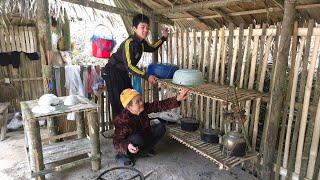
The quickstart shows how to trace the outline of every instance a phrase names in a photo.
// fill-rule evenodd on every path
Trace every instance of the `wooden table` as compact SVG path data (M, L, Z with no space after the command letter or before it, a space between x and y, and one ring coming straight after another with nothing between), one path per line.
M6 102L4 103L0 103L0 141L3 141L5 138L6 133L7 129L7 125L8 113L8 108L10 104L11 103Z
M31 111L33 107L38 106L38 100L34 100L21 102L21 109L24 122L26 145L26 151L32 178L41 179L45 179L45 174L63 170L77 165L88 159L91 159L92 170L99 170L101 166L101 160L98 119L97 112L98 105L83 97L77 96L80 103L73 106L64 106L63 103L55 107L55 111L49 113L35 114ZM39 121L40 118L48 118L56 116L65 115L71 112L75 112L76 114L77 131L63 134L46 138L46 139L41 140ZM43 142L59 139L71 135L78 135L77 139L70 140L46 145L42 145ZM89 138L86 138L84 124L84 116L85 114L88 120ZM64 160L81 156L88 154L89 155L81 159L70 162ZM56 162L61 162L57 166L52 163ZM58 97L63 101L66 97ZM51 164L52 164L49 168L45 166Z

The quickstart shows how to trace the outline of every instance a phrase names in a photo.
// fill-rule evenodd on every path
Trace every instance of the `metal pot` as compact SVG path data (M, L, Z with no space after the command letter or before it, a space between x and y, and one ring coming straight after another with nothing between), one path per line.
M181 124L181 128L182 130L191 132L196 131L199 127L199 122L194 118L181 118L180 120Z
M209 143L219 143L219 138L221 135L220 130L216 129L204 129L200 130L200 136L202 141Z
M243 134L238 132L232 131L234 132L229 132L223 136L223 150L226 155L235 156L240 157L245 155L246 153L246 144L245 139Z

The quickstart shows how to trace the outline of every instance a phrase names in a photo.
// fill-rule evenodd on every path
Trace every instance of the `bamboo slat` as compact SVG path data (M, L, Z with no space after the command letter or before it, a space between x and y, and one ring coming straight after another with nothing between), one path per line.
M312 55L310 67L307 78L306 86L303 104L303 109L301 119L299 134L298 142L298 146L296 155L295 172L295 173L300 174L301 162L302 156L303 146L305 135L307 120L308 111L308 107L309 105L311 92L313 79L315 68L317 58L318 54L318 50L320 41L320 36L319 36L315 38L315 43Z
M235 49L234 47L231 63L230 77L230 81L229 85L232 86L234 85L235 68L236 65L237 55L239 47L239 37L236 37L235 42ZM238 67L240 67L239 65Z
M259 41L259 37L257 36L255 36L254 39L254 43L252 55L250 71L249 75L248 88L249 90L253 89L254 82L255 78L256 69L257 57ZM246 101L245 110L246 108L246 123L245 121L244 126L247 130L249 128L250 118L250 113L251 101Z
M29 53L31 52L30 41L28 30L28 27L24 26L26 27L23 27L24 36L26 41L26 52Z
M0 40L0 44L1 44L0 48L1 52L7 52L5 44L5 35L4 37L5 32L4 28L1 28L0 26L0 35L1 33Z
M302 69L301 69L299 74L300 78L299 86L299 94L297 98L297 102L302 103L304 97L306 84L307 78L307 70L309 62L308 60L310 55L309 53L310 51L311 41L311 37L314 24L313 22L309 22L308 27L308 33L306 39L306 43L304 49L302 60ZM297 147L300 125L302 114L302 110L303 108L299 109L296 116L296 120L294 128L292 135L290 152L289 159L288 169L290 173L294 171L295 167L295 162Z
M263 60L261 65L261 73L259 78L258 91L263 92L263 89L265 77L268 60L271 44L273 37L271 36L269 36L267 40L267 43L265 47ZM253 127L252 144L252 148L255 149L256 147L256 143L258 132L258 126L260 110L261 98L257 98L256 101L256 105Z
M290 104L288 120L285 145L283 163L283 167L286 168L287 166L289 153L289 149L292 125L294 116L295 104L296 96L296 92L298 81L299 70L301 62L302 55L305 41L306 39L304 36L301 41L298 53L296 57L296 60L294 68L293 84L292 85Z
M14 39L16 44L16 48L19 53L21 50L21 42L19 36L19 31L18 26L15 26L13 27L14 31Z
M21 49L23 52L27 52L26 43L26 41L24 33L24 29L21 25L19 28L18 26L19 32L19 37L21 44Z
M30 44L30 52L36 52L35 47L34 49L34 44L36 44L36 42L34 42L34 36L33 38L32 28L30 27L28 27L29 42Z
M9 26L9 35L11 47L11 51L16 51L17 50L15 40L13 27L11 26Z

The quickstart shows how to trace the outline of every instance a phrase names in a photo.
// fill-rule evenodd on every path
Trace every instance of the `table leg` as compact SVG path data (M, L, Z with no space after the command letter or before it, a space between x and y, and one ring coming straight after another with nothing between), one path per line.
M3 117L2 117L3 119L2 124L3 122L1 129L0 141L4 140L5 138L6 133L7 129L7 120L8 116L7 118L8 113L8 109L6 109L3 113ZM1 118L0 120L1 122Z
M47 120L47 124L48 136L51 137L58 135L57 130L57 124L55 120L52 118L57 118L55 117L48 117ZM49 143L50 144L57 142L56 138L55 140L50 140Z
M32 171L38 172L44 170L45 168L43 158L42 146L41 139L39 122L34 120L27 120L26 122L27 128L26 128L28 132L27 134L29 143L29 152L30 156L31 166ZM42 175L35 178L38 180L44 180L46 176Z
M96 111L91 111L87 113L88 115L88 120L89 132L91 147L91 154L92 170L95 171L99 170L101 167L101 156L100 149L99 130L99 126L98 115Z
M78 112L77 111L76 116L77 132L79 140L81 138L83 138L85 137L85 133L84 118L84 112Z

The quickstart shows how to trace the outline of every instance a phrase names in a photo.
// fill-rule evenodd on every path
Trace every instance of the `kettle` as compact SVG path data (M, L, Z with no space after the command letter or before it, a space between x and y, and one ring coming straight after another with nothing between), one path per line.
M223 137L222 141L223 147L223 151L226 155L231 156L243 157L246 153L246 148L247 148L245 139L243 134L239 132L233 131L226 133Z

